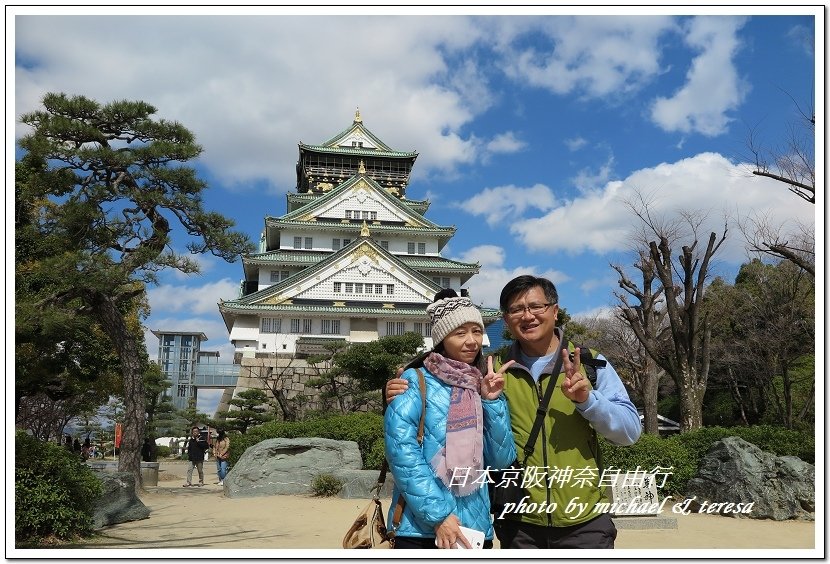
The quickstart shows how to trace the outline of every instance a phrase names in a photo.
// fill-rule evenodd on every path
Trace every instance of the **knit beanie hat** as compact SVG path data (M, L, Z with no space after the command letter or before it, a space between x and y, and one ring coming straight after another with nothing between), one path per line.
M478 324L484 331L484 326L481 314L468 297L450 297L443 299L438 299L426 308L432 322L432 330L431 335L434 346L441 342L447 335L460 326L466 323L471 322Z

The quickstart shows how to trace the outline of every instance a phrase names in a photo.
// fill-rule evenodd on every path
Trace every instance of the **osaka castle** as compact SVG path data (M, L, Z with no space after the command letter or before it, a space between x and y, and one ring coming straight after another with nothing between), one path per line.
M357 110L352 125L321 144L299 144L296 190L286 194L286 214L266 217L258 252L242 257L244 276L237 299L220 302L219 307L238 357L303 356L321 352L328 341L367 342L386 336L414 332L424 336L426 347L432 347L427 307L441 288L453 288L461 295L468 295L464 286L479 270L479 264L454 261L440 254L457 230L452 226L437 225L425 217L429 201L407 199L407 189L417 153L393 150L367 128ZM498 309L480 308L486 325L498 320Z

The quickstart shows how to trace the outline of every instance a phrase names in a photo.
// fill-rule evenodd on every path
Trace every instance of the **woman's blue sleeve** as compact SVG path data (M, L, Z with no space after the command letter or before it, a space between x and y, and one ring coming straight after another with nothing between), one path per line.
M501 469L509 466L517 457L515 443L511 427L509 409L503 394L494 400L482 400L484 419L484 435L483 452L485 465L493 469Z
M389 403L384 417L385 451L390 470L394 477L396 487L404 496L407 505L423 527L431 531L455 510L455 500L451 493L439 482L424 456L422 447L416 441L422 406L416 370L411 369L404 372L401 377L407 380L408 388L404 393L396 397Z

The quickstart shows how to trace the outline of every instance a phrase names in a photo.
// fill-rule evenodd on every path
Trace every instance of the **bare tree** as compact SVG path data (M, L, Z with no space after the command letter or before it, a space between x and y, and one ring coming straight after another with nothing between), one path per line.
M754 129L748 132L747 146L754 159L753 175L770 178L786 185L790 191L811 204L815 204L815 113L813 108L803 109L793 100L799 115L799 120L790 123L788 135L783 145L769 149L760 143Z
M640 394L642 399L644 422L644 429L647 433L658 434L657 404L658 400L659 381L662 371L654 359L661 356L667 340L670 336L670 329L665 322L667 311L665 307L661 307L663 287L653 288L656 274L654 259L648 251L640 250L639 259L633 266L642 274L642 287L639 286L629 279L620 265L611 265L619 275L619 285L625 293L615 293L620 303L618 310L619 319L627 324L640 346L629 345L629 350L635 350L636 354L626 355L633 377L631 384ZM621 330L617 337L623 342L632 340ZM634 304L630 304L626 293L638 301Z
M241 371L245 372L247 378L257 380L263 389L269 391L284 421L296 421L299 417L300 407L296 398L289 397L287 392L296 368L294 364L297 359L296 355L292 355L284 366L280 366L280 357L277 358L275 366L241 366Z
M726 223L720 237L713 231L709 236L704 250L700 251L698 233L706 216L699 212L681 211L679 221L666 222L653 214L651 203L639 193L636 199L625 203L642 222L642 233L647 249L641 249L639 267L645 282L652 283L648 269L653 266L654 278L662 287L670 346L665 348L658 347L659 340L651 339L644 331L636 311L632 313L633 329L651 358L674 379L680 401L681 433L702 427L702 407L709 370L709 340L710 330L707 317L702 307L711 260L726 238L727 230ZM682 237L691 237L692 243L681 246L681 252L675 259L673 248ZM652 309L650 322L655 322L655 336L662 335L654 317L656 312ZM654 298L643 293L644 303L649 304ZM628 291L635 289L634 285L627 287L625 283L621 286ZM683 233L685 227L689 233Z
M813 277L815 276L815 237L814 226L798 223L793 228L789 228L783 223L773 221L769 214L738 217L738 225L747 242L748 252L756 253L783 259L790 261Z
M45 441L56 437L60 444L64 427L77 413L77 403L74 398L54 399L43 393L21 397L16 415L16 427L29 430L36 437Z
M811 204L815 204L815 113L813 107L804 109L793 99L799 118L790 123L788 135L782 147L768 149L760 142L754 129L749 130L747 144L753 164L751 171L753 175L769 178L784 184L794 195ZM813 226L797 224L794 229L787 229L784 224L775 224L768 215L742 217L739 213L738 224L747 241L750 251L788 260L815 277L815 238Z

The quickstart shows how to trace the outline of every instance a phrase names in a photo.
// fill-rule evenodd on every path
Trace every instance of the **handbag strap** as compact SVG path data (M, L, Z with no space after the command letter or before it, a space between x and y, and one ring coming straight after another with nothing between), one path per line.
M564 331L562 331L560 342L556 354L556 361L548 382L544 395L541 399L536 411L536 418L529 434L527 442L523 448L524 458L521 466L525 466L528 459L533 452L535 443L537 439L552 396L553 390L562 366L563 360L563 356L561 353L563 346L567 347L567 342L565 339Z
M421 413L417 435L417 441L420 446L423 442L426 408L426 385L424 376L420 368L415 368L418 376L421 399ZM392 525L392 535L400 524L405 506L405 501L404 496L400 494L393 514ZM388 466L386 460L384 460L384 467Z

